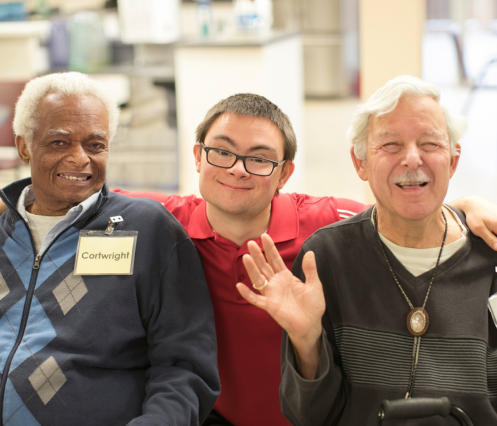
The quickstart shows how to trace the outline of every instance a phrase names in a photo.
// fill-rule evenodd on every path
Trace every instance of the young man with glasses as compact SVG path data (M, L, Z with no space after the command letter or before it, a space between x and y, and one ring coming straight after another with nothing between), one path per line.
M278 194L294 171L294 159L297 147L295 135L288 117L275 105L263 97L252 94L238 94L221 101L211 109L197 129L194 150L200 192L203 198L171 196L149 192L124 194L135 197L142 196L156 199L172 212L185 228L195 244L201 257L214 308L218 346L218 361L222 392L206 425L289 425L280 410L278 392L280 380L280 350L282 329L268 314L251 305L242 298L235 287L238 282L251 283L242 261L242 256L247 253L247 241L254 240L260 244L260 235L266 232L272 236L289 269L306 238L319 228L363 210L366 206L351 200L293 194Z
M164 204L185 228L195 244L201 257L214 309L218 347L218 361L221 384L221 394L206 425L234 425L239 426L268 425L273 426L290 425L281 413L279 401L281 328L268 314L245 301L236 289L236 283L242 282L252 287L241 257L248 253L247 242L252 239L262 248L260 237L265 232L270 235L289 270L304 241L319 228L364 210L365 205L350 200L294 194L278 194L293 173L296 148L296 138L288 117L275 105L263 97L252 94L238 94L223 100L211 108L197 129L194 150L200 192L203 198L172 196L150 192L124 193L131 196L153 198ZM460 200L455 207L464 209L465 205ZM480 205L476 210L483 210Z
M226 150L217 148L209 148L205 146L203 142L199 143L206 152L206 158L208 163L215 166L228 169L233 167L238 160L242 160L246 171L251 174L259 176L269 176L277 166L284 164L286 160L278 161L273 161L262 157L246 156L242 156Z

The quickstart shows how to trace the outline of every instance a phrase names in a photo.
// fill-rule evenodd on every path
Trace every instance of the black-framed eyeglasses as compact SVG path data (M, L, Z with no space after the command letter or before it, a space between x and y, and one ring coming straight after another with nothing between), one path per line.
M206 147L202 141L200 144L206 153L206 158L208 163L214 166L228 169L234 166L238 160L242 160L245 170L250 174L261 176L267 176L271 175L275 168L285 163L287 160L275 161L259 157L249 156L242 156L226 150L217 148Z

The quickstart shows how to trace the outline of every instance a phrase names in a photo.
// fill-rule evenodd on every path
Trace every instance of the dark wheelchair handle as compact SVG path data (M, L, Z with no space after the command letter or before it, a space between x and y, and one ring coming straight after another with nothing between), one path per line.
M393 400L383 400L380 405L380 415L382 420L393 419L411 419L428 417L438 415L446 417L450 414L451 404L449 399L445 397L441 398L417 398Z
M440 398L417 398L393 400L383 400L380 405L380 410L378 414L378 425L381 425L383 420L394 419L409 419L424 418L438 415L442 417L446 417L450 415L459 421L461 426L474 426L469 417L462 409L451 405L450 400L446 397Z

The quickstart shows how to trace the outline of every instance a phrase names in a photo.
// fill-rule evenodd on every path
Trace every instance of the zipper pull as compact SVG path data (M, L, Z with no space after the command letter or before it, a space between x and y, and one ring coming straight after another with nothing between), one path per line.
M38 268L39 270L40 262L40 257L42 257L38 254L35 258L34 265L33 264L33 269L37 270Z

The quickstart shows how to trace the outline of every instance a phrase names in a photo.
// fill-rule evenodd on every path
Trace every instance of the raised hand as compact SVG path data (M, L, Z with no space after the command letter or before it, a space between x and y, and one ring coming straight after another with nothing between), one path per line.
M315 260L314 253L310 252L306 253L302 262L302 269L306 278L305 284L287 269L272 240L268 235L264 234L261 238L267 260L256 243L252 241L248 242L249 255L244 256L243 261L252 282L256 287L260 288L260 295L256 294L241 283L237 283L237 288L242 296L250 303L268 312L288 334L291 340L299 362L302 375L307 378L313 378L317 367L320 339L322 331L321 320L325 310L325 301L321 283L318 276Z

